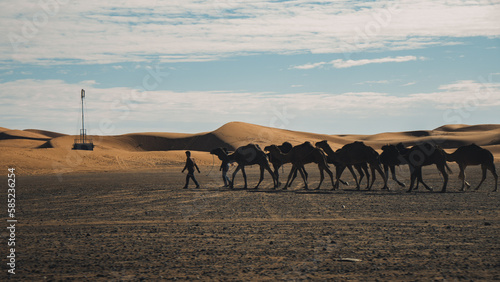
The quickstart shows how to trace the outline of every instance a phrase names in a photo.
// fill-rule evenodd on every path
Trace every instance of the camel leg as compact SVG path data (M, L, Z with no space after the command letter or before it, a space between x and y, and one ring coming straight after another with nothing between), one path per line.
M336 172L336 176L335 189L339 189L339 181L344 170L345 170L346 166L342 165L340 167L340 164L338 168L337 166Z
M375 170L380 174L384 182L384 187L387 187L387 190L389 190L389 188L387 186L387 178L386 178L384 173L380 165L380 164L377 163L375 166ZM375 180L375 173L373 173L372 178L372 183L371 185L372 187ZM371 190L371 187L370 188Z
M445 164L442 164L438 166L438 169L442 174L444 180L442 188L440 192L443 193L447 192L446 191L448 180L448 173L447 173L445 168Z
M459 164L459 167L460 171L458 177L462 184L461 189L461 191L465 191L465 186L467 186L467 189L470 188L470 184L465 181L465 168L467 167L462 164Z
M415 183L415 181L417 177L417 168L410 167L412 168L410 168L411 170L410 185L408 191L406 192L411 192L413 189L413 187Z
M244 166L242 166L241 169L244 180L244 189L247 189L247 178Z
M234 189L234 180L237 173L241 168L241 167L239 164L235 170L232 175L232 179L229 187L230 189Z
M487 170L486 166L483 164L481 165L482 173L482 178L480 182L476 188L475 189L476 192L482 184L486 178Z
M419 189L418 188L419 182L421 182L427 190L434 191L423 181L422 176L422 167L410 167L411 175L411 181L409 190L406 192L411 192L415 183L415 179L416 181L416 185L415 190Z
M389 189L387 185L389 168L389 166L387 164L383 164L383 167L385 175L386 181L385 179L386 185L387 186L385 186L381 189ZM391 168L392 171L393 166L390 167Z
M308 177L308 173L306 171L304 166L300 167L294 172L292 179L290 183L290 187L292 185L297 176L299 171L302 171L304 173L306 181Z
M358 181L357 177L352 167L352 165L347 165L348 170L350 171L352 175L355 180L356 185L356 189L360 190L360 183L359 183L361 179Z
M336 187L334 186L333 173L334 172L330 171L330 169L326 168L326 171L329 175L331 180L332 186L332 188ZM318 188L319 190L319 187Z
M364 163L359 166L363 169L365 176L366 174L367 180L367 186L370 181L370 174L369 172L367 163ZM360 176L360 180L359 181L361 186L361 184L363 176ZM363 173L360 174L363 175Z
M300 168L298 168L298 169L294 171L290 184L291 186L292 184L296 178L298 174L298 170L300 170Z
M377 171L381 176L384 181L384 187L388 186L387 185L387 183L385 175L382 170L379 164L375 164L371 163L370 166L372 174L372 179L371 183L367 188L367 190L371 190L376 179L376 176L375 171Z
M398 183L398 185L402 186L400 187L405 187L406 185L398 180L396 176L395 167L396 166L391 166L390 170L391 168L392 179ZM386 178L387 180L388 175Z
M319 184L315 190L321 189L320 188L320 187L324 179L324 174L323 169L319 164L318 167L320 171L320 180Z
M425 188L430 191L432 191L434 190L423 181L422 172L422 167L419 167L417 176L418 182L422 183ZM418 183L417 184L418 186Z
M274 172L275 177L276 177L277 185L278 187L282 184L279 181L279 171L280 165L277 165L273 164Z
M349 186L349 183L345 181L341 180L343 179L338 179L338 181L344 185ZM335 165L336 171L340 169L341 166L339 165Z
M291 185L290 181L293 174L297 169L298 168L294 165L292 165L292 167L288 176L287 181L283 189L284 190L285 190Z
M367 186L366 190L371 190L372 187L376 179L375 169L377 169L371 164L370 163L370 167L372 175L372 180L370 185L369 181L367 182Z
M275 174L274 174L269 165L264 164L264 169L268 171L270 174L273 180L273 188L277 188L279 186L278 181Z
M359 190L360 190L360 182L357 177L352 168L352 165L347 165L348 170L350 171L355 181L356 185L356 189ZM345 169L345 166L344 169L341 170L341 174Z
M260 178L258 183L257 184L254 188L254 189L258 189L259 186L262 181L263 181L264 177L264 167L262 166L260 166Z
M363 170L364 168L367 173L366 174L369 178L369 175L366 169L366 164L360 164L362 165L357 165L355 166L357 171L358 171L359 175L359 181L361 186L362 179L365 177L365 172Z
M496 172L496 169L494 163L490 163L492 164L488 165L488 169L490 170L494 177L495 181L495 187L493 191L494 192L498 191L497 190L498 182L498 176Z
M298 169L302 178L303 178L304 183L305 187L305 190L309 190L308 185L306 177L304 173L305 169L303 165L301 165Z

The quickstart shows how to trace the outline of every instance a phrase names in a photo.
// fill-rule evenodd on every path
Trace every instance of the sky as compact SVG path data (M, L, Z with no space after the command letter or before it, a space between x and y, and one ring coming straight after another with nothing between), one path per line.
M2 2L0 17L0 126L12 129L41 129L76 135L81 127L81 89L85 89L85 122L89 134L113 135L137 132L180 132L193 133L211 131L233 120L285 129L328 134L371 134L386 132L431 129L447 124L479 124L500 123L500 0L342 1L310 0L268 1L233 0L104 1L40 0Z

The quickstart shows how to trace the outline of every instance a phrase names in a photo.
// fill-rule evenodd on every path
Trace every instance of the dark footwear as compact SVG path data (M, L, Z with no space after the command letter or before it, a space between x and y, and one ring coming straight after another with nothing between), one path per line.
M194 188L198 188L197 189L201 187L198 185Z
M187 189L189 187L185 186L184 185L183 189Z

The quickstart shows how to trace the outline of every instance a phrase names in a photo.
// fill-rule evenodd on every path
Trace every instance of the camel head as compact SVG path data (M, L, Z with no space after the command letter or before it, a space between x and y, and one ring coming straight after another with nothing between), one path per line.
M315 145L316 147L320 148L324 148L328 146L329 146L327 142L327 140L323 140L323 141L316 142Z
M266 146L264 149L264 151L271 152L275 152L280 151L279 147L275 145L268 145L270 146Z
M397 144L396 147L400 152L405 151L407 149L405 145L401 142Z
M389 144L388 144L381 147L382 151L387 154L398 155L400 154L400 152L395 145Z
M274 158L280 158L281 156L286 155L280 150L279 146L275 145L269 145L264 148L265 151L269 152L270 155Z
M226 149L225 151L225 148L218 147L220 148L216 148L210 151L210 154L216 155L222 161L224 161L228 159L228 154Z
M394 151L392 150L397 149L395 145L389 144L387 144L381 147L382 152L383 151Z

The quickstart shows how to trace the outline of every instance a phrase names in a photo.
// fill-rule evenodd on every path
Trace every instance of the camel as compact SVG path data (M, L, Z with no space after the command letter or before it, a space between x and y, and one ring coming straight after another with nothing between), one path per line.
M258 164L260 168L260 178L258 183L254 189L257 189L264 178L264 170L267 170L270 174L272 176L274 188L276 188L277 184L275 176L271 169L267 160L266 155L258 145L254 144L248 144L248 145L237 148L235 152L231 154L227 154L222 148L217 148L211 151L210 153L218 156L220 160L231 162L236 162L238 165L233 173L232 178L230 184L230 188L234 190L234 180L237 173L241 168L245 184L243 189L247 189L247 179L245 170L245 166Z
M336 173L337 179L335 186L337 189L339 185L339 180L343 172L348 165L353 165L367 163L369 163L372 174L372 179L371 184L367 185L367 189L371 190L372 187L376 178L375 170L379 173L384 181L384 187L387 187L386 178L380 164L379 158L379 154L372 148L364 144L363 142L356 141L345 145L340 149L335 152L336 160L343 166L340 166Z
M328 166L324 152L319 149L314 147L310 142L306 142L292 148L289 153L283 154L276 145L272 145L265 148L272 154L274 158L280 159L284 163L288 162L292 163L292 167L290 172L288 176L288 179L283 189L287 189L288 186L290 188L292 175L298 170L301 175L305 185L306 191L308 188L307 180L303 172L304 165L313 162L317 164L320 171L320 176L321 178L317 188L315 189L319 189L324 179L324 170L329 174L331 180L332 186L334 186L333 175Z
M402 182L397 179L395 171L395 167L400 165L407 164L397 147L394 145L385 145L381 148L383 152L380 155L380 161L383 166L386 179L386 186L388 179L389 175L388 173L390 169L392 175L392 179L398 183L402 187L407 186ZM387 188L389 187L384 187Z
M415 180L422 183L427 190L432 191L432 189L428 185L423 182L422 175L422 167L425 166L435 164L438 169L442 175L444 180L442 188L440 192L442 193L446 192L446 189L448 181L448 174L446 170L451 173L453 173L446 162L446 156L444 150L440 148L440 147L430 143L422 143L421 145L416 145L409 149L403 155L403 157L409 165L411 174L411 181L409 189L407 192L411 192L415 183Z
M269 160L273 166L274 170L274 173L279 187L282 184L279 180L279 168L283 166L285 163L280 159L275 158L271 153L266 154L268 155ZM281 145L277 146L280 151L285 154L289 153L293 146L290 142L285 142ZM307 181L308 174L304 168L303 172L305 175ZM297 174L297 170L293 176L292 181L296 178ZM266 151L270 151L266 148L270 147L268 146L263 150Z
M475 144L464 146L459 147L454 153L450 154L445 152L447 161L455 162L459 165L460 171L458 177L462 182L462 186L461 190L465 192L465 186L467 186L467 189L471 187L469 183L465 179L465 170L467 166L472 165L481 165L482 171L482 178L479 184L475 189L477 191L486 178L487 170L490 170L494 177L495 181L495 187L493 192L497 192L498 178L494 162L494 158L491 152Z
M337 159L335 153L326 140L318 142L314 145L323 150L327 155L327 161L335 166L337 171L339 169L343 166ZM367 163L360 164L355 164L354 166L360 175L359 182L357 177L352 168L352 165L346 165L355 180L357 190L361 189L360 188L360 184L366 172L367 180L367 184L368 186L370 176L368 172ZM338 180L345 185L348 185L348 183L340 179Z

